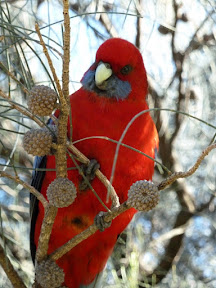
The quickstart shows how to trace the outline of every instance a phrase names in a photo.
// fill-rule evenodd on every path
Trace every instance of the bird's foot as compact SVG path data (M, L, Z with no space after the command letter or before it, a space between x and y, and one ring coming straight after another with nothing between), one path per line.
M90 187L89 186L90 182L94 179L96 170L100 168L100 164L98 163L96 159L91 159L89 163L86 165L84 164L80 166L81 170L84 175L83 179L80 182L79 186L79 190L83 191Z
M95 225L96 225L99 230L99 231L103 232L105 229L110 227L112 222L113 221L107 222L104 220L104 215L105 217L106 212L100 211L96 216L94 220Z

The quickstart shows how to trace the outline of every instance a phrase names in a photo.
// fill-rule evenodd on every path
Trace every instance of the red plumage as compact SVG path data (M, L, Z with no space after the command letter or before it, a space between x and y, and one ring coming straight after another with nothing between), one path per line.
M70 96L73 129L72 140L76 141L90 136L105 136L118 141L128 122L138 113L149 108L146 102L147 88L147 78L141 55L135 46L124 40L116 38L105 41L100 47L97 53L95 62L85 74L83 78L90 71L95 71L101 62L110 64L114 76L121 80L118 85L129 83L131 89L126 99L116 99L115 95L111 97L106 97L106 91L97 92L97 88L91 90L84 86L76 92ZM113 220L112 225L103 232L98 231L89 238L78 245L56 262L65 272L65 285L70 288L78 288L91 283L98 273L102 271L112 251L118 236L126 227L131 220L136 210L130 209ZM53 251L92 224L96 215L104 209L90 189L83 191L78 191L78 195L74 203L68 207L59 209L53 228L49 244L49 254ZM154 168L154 161L130 149L120 146L113 182L121 203L127 199L127 191L134 182L144 179L148 180L152 179ZM136 119L126 133L123 142L153 157L158 144L158 135L150 114L147 112ZM96 159L100 164L101 170L109 180L116 148L116 144L107 140L94 138L77 142L75 146L90 159ZM106 203L107 190L96 177L91 183L102 200ZM34 239L37 246L43 215L43 207L39 202L39 209L34 232ZM47 186L56 178L55 172L47 171L42 184L41 193L46 197ZM78 188L80 178L78 170L68 170L68 176ZM55 156L47 156L46 168L55 168ZM121 72L127 64L132 68L127 75ZM68 156L68 167L75 167L73 162ZM68 120L68 131L70 131L70 124ZM106 204L110 207L110 203Z

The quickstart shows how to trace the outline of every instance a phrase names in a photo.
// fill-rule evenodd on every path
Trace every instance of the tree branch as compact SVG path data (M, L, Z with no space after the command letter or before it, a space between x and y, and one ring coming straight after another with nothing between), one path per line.
M6 254L5 255L4 249L0 243L0 263L7 276L14 288L27 288L21 278L16 271L10 261Z
M32 193L43 205L45 209L48 205L48 203L47 201L42 194L33 187L19 178L18 176L13 176L3 171L0 171L0 177L5 177L12 180L18 184L22 185L24 188L28 189L30 193Z
M216 143L214 143L210 145L205 149L203 150L201 155L199 157L196 162L188 171L184 172L176 172L171 175L163 181L158 185L158 189L161 190L165 189L168 185L169 186L178 179L183 178L185 178L191 176L198 168L203 160L212 150L216 148Z

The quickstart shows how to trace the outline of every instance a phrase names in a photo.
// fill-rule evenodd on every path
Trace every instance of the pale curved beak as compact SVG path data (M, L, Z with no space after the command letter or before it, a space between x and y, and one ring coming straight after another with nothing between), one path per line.
M109 63L106 63L100 62L97 68L96 67L95 76L95 82L96 86L100 89L105 89L104 84L107 79L111 76L113 72L111 68Z

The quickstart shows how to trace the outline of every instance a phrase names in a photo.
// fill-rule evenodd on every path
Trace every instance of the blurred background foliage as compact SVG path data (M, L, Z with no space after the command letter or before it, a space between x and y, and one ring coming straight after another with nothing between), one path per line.
M136 45L142 53L149 79L149 92L148 101L150 106L162 109L153 114L160 138L160 149L157 157L171 172L189 169L203 149L215 140L216 123L216 0L111 0L77 1L70 1L71 35L70 93L80 88L80 78L94 60L96 50L103 41L111 37L119 37L127 39ZM126 231L120 237L104 275L104 287L205 287L216 288L216 213L215 209L216 173L216 155L214 150L204 161L198 171L189 178L179 181L161 193L161 201L155 209L148 213L138 213ZM25 0L17 1L0 1L0 89L21 107L26 105L26 96L21 87L31 88L35 84L53 85L48 66L34 28L35 22L39 23L40 27L59 77L61 77L62 57L62 10L61 1ZM29 216L28 212L29 198L28 192L20 186L4 178L0 178L0 241L12 262L29 287L33 280L33 266L30 259L28 238L29 228ZM12 108L6 100L0 97L0 169L12 174L17 173L21 179L30 183L33 159L23 151L22 141L23 133L36 124ZM160 171L157 166L153 181L157 183L167 176L166 171ZM0 287L12 287L0 267Z

